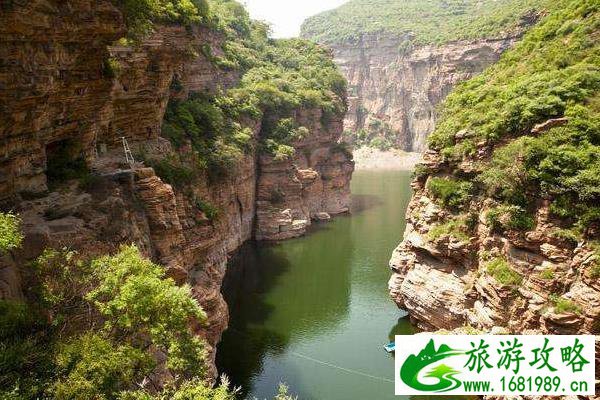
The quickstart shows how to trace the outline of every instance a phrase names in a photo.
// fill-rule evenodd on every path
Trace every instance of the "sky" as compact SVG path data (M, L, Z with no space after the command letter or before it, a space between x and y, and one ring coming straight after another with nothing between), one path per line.
M268 22L272 26L273 32L273 37L282 38L295 37L299 35L302 22L308 17L336 7L346 2L348 0L240 0L241 3L245 4L252 18Z

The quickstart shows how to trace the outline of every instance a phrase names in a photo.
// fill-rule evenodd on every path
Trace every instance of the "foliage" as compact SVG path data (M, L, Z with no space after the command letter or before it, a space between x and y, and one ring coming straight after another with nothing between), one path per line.
M204 373L204 346L190 328L190 322L203 323L205 315L193 297L189 286L179 286L170 278L166 278L164 268L142 257L136 246L123 247L115 256L105 256L88 263L74 252L47 250L31 268L35 283L28 294L30 304L0 302L0 335L2 339L3 361L0 365L0 393L16 393L23 399L45 398L62 399L115 399L121 393L139 384L152 373L158 363L155 357L158 351L166 357L166 366L175 379L170 383L178 388L187 378L202 377Z
M446 207L459 208L466 204L470 197L473 190L473 184L468 181L460 181L449 178L432 177L428 181L427 188L430 193Z
M486 221L493 231L500 232L507 230L519 230L526 231L534 229L535 223L533 217L528 214L526 210L519 206L511 205L502 205L491 209L485 214Z
M207 218L212 221L216 220L219 216L220 215L220 211L217 207L206 201L200 199L196 201L196 206L200 211L204 213Z
M185 382L178 387L168 387L160 393L156 394L145 391L132 391L122 393L118 400L235 400L235 392L230 391L227 380L216 388L207 387L205 383L198 379L194 379Z
M327 44L336 44L356 41L364 34L385 33L390 35L403 36L417 44L435 43L440 44L456 40L494 37L521 24L523 16L532 9L539 9L548 2L541 0L486 0L482 1L468 0L445 1L441 0L351 0L339 7L312 17L305 21L302 27L302 36ZM410 46L402 43L399 52Z
M466 217L462 216L464 217L452 218L441 224L435 225L428 233L428 238L433 241L434 241L441 237L446 236L450 236L462 242L468 242L470 230L467 223Z
M112 0L116 5L122 9L128 29L128 32L131 37L138 39L149 32L152 28L154 23L181 23L187 25L201 22L207 19L209 14L209 8L207 0Z
M142 350L128 345L117 345L97 334L90 332L63 343L58 344L55 357L56 373L59 377L51 386L50 392L55 399L73 400L86 399L95 399L101 394L106 394L112 397L131 386L137 381L143 380L143 373L151 371L153 364L152 356Z
M510 267L507 261L503 258L498 257L493 259L486 264L485 267L488 273L497 280L500 284L507 286L517 286L521 284L523 279L522 275L517 272Z
M115 58L111 57L109 57L104 61L103 68L103 75L108 78L117 78L119 75L121 71L121 65L119 61Z
M600 14L597 2L590 0L572 1L561 1L551 6L549 15L526 35L522 41L503 55L500 61L479 76L459 86L445 101L437 129L430 138L430 146L442 152L450 162L458 162L470 154L464 151L466 141L455 141L455 133L465 129L470 132L472 143L484 142L495 145L491 160L479 166L481 173L477 178L487 193L508 206L529 207L528 192L551 200L551 212L584 235L600 222L600 158L600 47L595 39L600 23ZM566 117L566 123L535 134L529 134L534 125L559 117ZM517 223L522 230L531 225L531 221L522 220Z
M550 300L554 305L554 311L557 313L568 313L581 314L582 310L581 307L574 302L561 296L556 294L550 295Z
M290 396L288 386L284 384L280 384L279 386L278 393L275 397L274 400L295 400L298 398Z
M4 213L0 212L0 254L7 251L11 250L20 246L23 239L23 236L20 230L20 218L16 215L12 213Z
M167 138L178 148L190 143L197 156L212 176L217 177L223 176L234 169L245 153L252 149L253 132L250 128L254 121L260 121L262 129L260 133L261 150L281 161L293 156L292 143L310 135L309 129L297 123L297 111L303 109L320 110L324 125L332 115L342 116L346 109L345 100L346 83L333 62L329 52L312 43L296 39L274 41L268 39L262 25L251 21L244 10L233 6L234 2L218 2L219 18L219 28L225 33L227 40L224 46L224 59L230 60L227 64L243 73L241 80L237 87L212 95L193 94L188 100L172 100L168 105L162 129L162 135ZM235 12L236 16L229 16L226 12ZM249 58L243 59L239 58L245 54Z
M553 280L555 277L555 271L551 268L547 268L543 270L539 275L540 278L546 280Z
M599 278L600 276L600 243L596 242L591 243L591 245L593 252L593 258L591 264L591 269L590 276L593 278Z

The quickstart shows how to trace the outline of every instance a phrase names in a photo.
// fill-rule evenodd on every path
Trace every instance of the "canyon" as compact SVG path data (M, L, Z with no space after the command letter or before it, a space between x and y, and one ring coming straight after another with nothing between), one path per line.
M206 324L195 329L208 344L210 375L215 377L215 346L228 323L228 309L219 290L229 255L250 239L279 240L303 235L314 219L324 220L348 210L350 199L349 184L354 167L351 154L337 143L343 133L342 114L323 119L320 108L300 107L294 111L294 119L308 128L309 134L292 142L296 155L282 160L260 151L261 122L243 121L252 130L251 149L222 179L215 179L206 171L199 172L187 186L168 185L148 164L173 157L190 158L190 144L177 148L161 135L161 126L168 101L200 93L210 94L236 86L241 73L219 68L206 54L221 55L222 35L204 26L160 25L136 47L118 42L127 32L122 12L110 1L75 0L67 2L55 1L9 2L0 14L0 77L0 203L3 210L19 213L25 238L22 249L0 258L0 299L23 299L27 288L27 263L41 254L45 248L69 248L89 257L115 252L121 244L136 244L144 255L165 267L169 276L181 284L188 284L208 317ZM84 179L58 182L47 172L60 157L67 157L71 163L83 161L92 173ZM199 203L210 204L219 212L209 216Z
M333 50L335 61L349 82L349 110L345 119L346 140L358 146L391 147L410 152L422 152L426 150L426 137L435 130L437 108L456 85L475 76L499 60L500 56L516 42L522 35L540 16L538 12L532 10L521 15L518 25L494 36L465 40L455 40L442 43L419 43L411 31L401 35L383 31L360 34L353 38L343 40L335 39L328 40L323 43ZM302 36L312 38L310 28L306 26ZM438 28L443 32L447 27Z
M331 45L337 62L349 83L349 111L345 120L345 129L352 132L364 132L365 137L357 139L370 144L377 138L387 145L409 152L423 152L426 148L426 138L435 129L436 108L457 84L469 79L497 61L505 50L511 47L521 34L517 32L495 39L484 39L468 41L458 41L440 45L413 45L409 34L404 37L382 34L365 34L355 41Z

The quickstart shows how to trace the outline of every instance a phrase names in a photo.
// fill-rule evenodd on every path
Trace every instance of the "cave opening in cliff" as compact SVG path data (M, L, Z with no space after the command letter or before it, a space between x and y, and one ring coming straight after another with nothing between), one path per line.
M51 189L64 182L73 179L80 179L88 174L89 170L82 151L81 144L72 139L65 139L46 144L46 172L48 187Z

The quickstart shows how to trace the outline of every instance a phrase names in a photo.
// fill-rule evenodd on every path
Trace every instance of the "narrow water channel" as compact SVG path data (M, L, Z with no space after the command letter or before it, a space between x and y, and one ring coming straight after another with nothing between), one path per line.
M306 237L271 245L248 244L230 264L224 287L224 293L230 306L230 326L218 348L217 364L220 372L228 375L233 385L242 387L241 398L271 399L281 381L287 383L292 393L305 400L393 399L393 357L385 353L381 347L397 334L411 333L413 328L389 298L387 293L388 263L391 252L401 239L405 226L405 213L410 196L410 171L375 172L357 171L352 180L353 204L352 215L339 217L328 223L319 225Z

